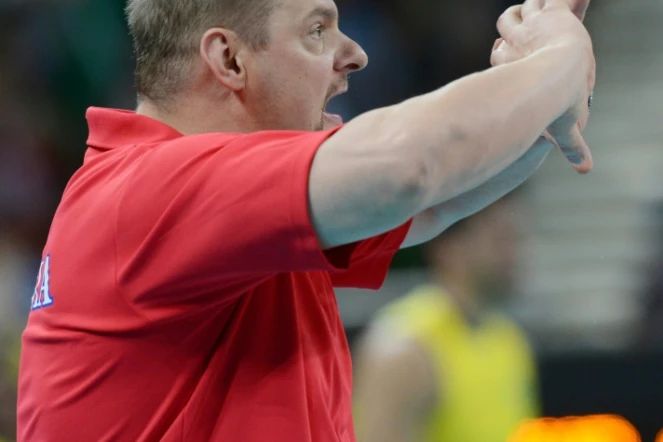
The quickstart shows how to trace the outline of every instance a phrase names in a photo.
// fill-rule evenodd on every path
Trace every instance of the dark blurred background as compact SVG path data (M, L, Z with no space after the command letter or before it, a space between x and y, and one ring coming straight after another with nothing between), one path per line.
M592 121L586 137L594 152L596 169L589 177L575 176L560 155L553 155L524 191L525 209L518 215L523 221L517 294L505 308L524 325L536 347L545 415L616 413L628 418L649 442L663 426L663 194L662 164L663 68L663 2L656 0L605 0L594 2L587 22L595 40L599 73ZM69 177L81 163L87 131L84 113L90 105L133 109L132 51L123 15L124 0L1 0L0 9L0 344L4 356L0 369L0 440L14 440L16 342L25 322L45 237L54 211ZM489 52L496 36L495 21L512 0L337 0L341 15L341 28L365 47L371 61L366 70L353 76L349 93L332 103L346 118L432 90L466 74L488 68ZM352 344L378 307L428 278L419 248L399 254L385 288L378 293L339 292L339 302Z

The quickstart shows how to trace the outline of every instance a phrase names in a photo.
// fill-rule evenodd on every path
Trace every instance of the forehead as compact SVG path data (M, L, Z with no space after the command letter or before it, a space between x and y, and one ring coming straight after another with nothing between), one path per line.
M338 10L334 0L279 0L279 4L275 11L275 15L279 16L282 19L287 19L290 21L296 21L300 22L310 18L320 18L335 22L338 18Z

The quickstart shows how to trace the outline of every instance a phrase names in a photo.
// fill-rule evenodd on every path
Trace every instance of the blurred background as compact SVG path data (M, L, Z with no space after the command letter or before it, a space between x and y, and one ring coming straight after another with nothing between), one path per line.
M543 416L614 413L625 417L637 427L644 440L651 441L663 426L663 179L663 82L660 75L663 70L662 0L605 0L593 2L587 23L594 39L599 69L592 119L586 137L594 152L595 170L588 176L577 176L557 152L518 195L520 202L511 214L518 220L513 291L498 307L521 325L530 340L535 356ZM23 328L49 223L68 179L82 162L87 129L84 116L87 106L134 108L132 49L123 17L123 0L1 0L0 9L0 343L4 359L0 365L0 440L14 438L16 342ZM490 50L496 35L494 22L512 0L337 0L341 15L341 28L365 47L371 61L367 70L352 77L349 93L334 100L333 107L348 119L365 111L425 93L466 74L487 68ZM385 286L379 293L345 290L338 293L339 304L353 350L380 308L430 280L429 261L422 247L401 252Z

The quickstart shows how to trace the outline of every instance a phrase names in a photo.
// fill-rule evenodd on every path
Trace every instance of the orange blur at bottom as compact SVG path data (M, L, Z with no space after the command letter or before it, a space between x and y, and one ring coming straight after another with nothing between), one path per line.
M655 442L663 442L663 428L658 434L656 438Z
M509 442L641 442L640 435L633 425L622 417L610 415L597 415L595 416L539 419L526 422L519 428L509 440ZM663 430L657 438L656 442L663 442Z

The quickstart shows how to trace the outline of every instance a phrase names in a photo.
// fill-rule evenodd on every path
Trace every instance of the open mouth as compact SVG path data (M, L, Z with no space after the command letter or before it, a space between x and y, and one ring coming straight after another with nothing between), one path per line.
M329 113L325 110L323 113L323 118L325 125L326 126L330 126L335 127L343 124L343 120L341 116L337 114L333 114Z
M327 108L328 108L329 103L332 99L341 94L337 93L328 98L323 109L323 120L326 126L331 126L335 127L343 124L343 119L340 115L328 112Z

